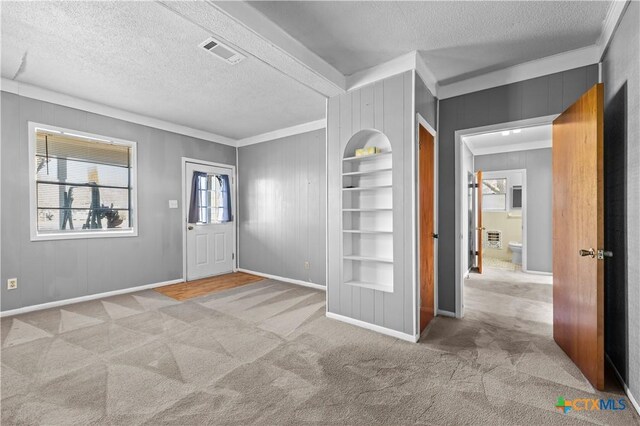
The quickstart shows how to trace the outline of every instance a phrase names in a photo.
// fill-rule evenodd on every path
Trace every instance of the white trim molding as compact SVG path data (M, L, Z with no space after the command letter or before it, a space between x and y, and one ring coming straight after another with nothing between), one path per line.
M238 140L237 143L237 148L241 147L264 142L313 131L326 128L326 119L321 119L285 128L261 134Z
M569 51L563 52L498 70L460 81L438 86L437 90L439 99L444 99L482 90L552 74L599 63L604 55L630 1L631 0L615 0L610 2L609 8L601 29L601 33L595 44Z
M109 238L120 237L138 237L138 221L139 215L137 202L138 198L137 171L137 142L55 126L36 122L28 121L28 151L29 155L28 169L32 170L36 153L36 130L42 130L82 138L86 143L119 145L129 148L129 169L130 180L129 184L130 198L129 212L131 226L127 228L107 230L103 229L76 230L38 231L37 175L30 173L29 188L30 241L68 240L77 239Z
M239 272L243 272L249 274L260 276L265 278L270 279L276 280L288 283L294 284L311 288L318 290L326 291L326 286L314 283L301 280L294 279L273 275L241 268L237 268Z
M384 79L407 71L415 70L434 97L438 97L438 92L437 82L435 77L418 51L411 51L388 61L364 70L355 73L346 77L346 87L348 92Z
M413 343L417 342L419 338L419 335L412 335L387 328L348 317L330 312L326 312L326 317L363 328L399 339Z
M501 69L474 77L444 85L438 86L438 94L440 99L444 99L518 82L548 75L598 63L600 59L600 49L596 44L586 47L565 52Z
M2 77L1 81L0 90L6 92L29 98L38 100L101 115L122 120L133 123L151 127L208 141L236 147L236 140L231 138L150 117L134 113L94 102L24 83L17 82Z
M182 214L181 218L182 236L182 248L183 276L187 281L188 277L187 265L188 257L187 248L188 204L189 206L188 197L189 192L185 190L187 182L186 173L188 163L209 166L231 170L232 180L231 185L233 193L232 206L232 212L238 206L238 199L237 178L238 174L236 165L213 162L186 157L181 157L181 175ZM239 237L239 223L237 211L233 218L234 228L233 238L234 238L233 246L235 258L233 264L233 272L237 272L238 258L236 250Z
M609 363L613 370L619 381L623 386L625 393L630 401L633 407L639 415L640 413L640 405L637 400L634 396L621 375L614 364L610 358L608 354L605 354L606 359Z
M161 282L123 289L100 293L93 294L79 297L51 302L0 312L0 317L5 317L57 307L83 302L104 298L151 289L184 282L183 278Z
M603 24L601 33L596 43L600 50L600 59L602 59L619 24L631 0L615 0L610 3L608 11Z

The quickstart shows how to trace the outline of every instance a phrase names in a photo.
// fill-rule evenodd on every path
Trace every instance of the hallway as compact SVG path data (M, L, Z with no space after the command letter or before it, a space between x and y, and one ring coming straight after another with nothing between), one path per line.
M530 424L563 422L567 424L640 424L612 371L607 374L607 391L596 392L552 338L552 294L551 277L488 268L483 275L472 274L465 282L465 311L463 319L437 317L428 333L420 340L426 347L454 354L458 361L447 386L465 405L472 404L474 410L463 408L456 421L460 423L495 421L500 417L504 423L514 422L515 417L508 418L503 408L510 407L507 411L517 411L520 416L526 415ZM570 400L583 398L594 399L625 399L627 409L619 411L571 411L567 414L559 413L554 404L560 396Z

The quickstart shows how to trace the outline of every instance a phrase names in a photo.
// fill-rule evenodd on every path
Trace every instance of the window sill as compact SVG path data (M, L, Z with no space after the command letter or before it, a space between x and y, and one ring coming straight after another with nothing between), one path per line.
M32 233L30 240L35 241L69 240L82 239L107 238L130 237L137 237L138 235L137 229L127 229L129 230L115 231L93 231L89 232L83 231L60 233Z

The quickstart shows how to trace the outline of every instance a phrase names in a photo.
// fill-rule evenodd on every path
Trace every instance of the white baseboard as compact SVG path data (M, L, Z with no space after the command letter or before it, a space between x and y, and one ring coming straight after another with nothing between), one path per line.
M539 271L529 270L523 270L522 272L529 274L540 275L549 276L551 276L554 275L550 272Z
M184 282L184 279L176 279L173 280L150 284L107 292L94 294L73 298L24 307L0 312L0 317L10 316L47 309L72 304L103 298L155 288Z
M605 354L606 359L609 363L613 369L618 379L623 386L625 392L629 400L631 401L632 405L638 414L640 414L640 406L628 387L626 383L613 363L608 355L609 354Z
M438 309L437 311L437 315L442 316L452 317L455 318L456 316L454 312Z
M326 317L333 319L374 331L383 334L403 340L408 341L414 343L418 341L420 335L412 335L369 323L330 312L326 312Z
M299 285L312 288L319 290L326 291L326 287L322 285L317 284L300 280L283 277L264 273L250 270L242 268L237 268L238 271L271 279L285 282Z

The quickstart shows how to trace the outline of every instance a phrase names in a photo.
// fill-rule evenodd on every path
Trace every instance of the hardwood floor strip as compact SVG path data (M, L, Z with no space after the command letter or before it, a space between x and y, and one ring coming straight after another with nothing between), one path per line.
M155 288L155 291L179 301L182 301L210 294L229 289L253 283L264 280L262 277L240 272L226 274L187 282Z

